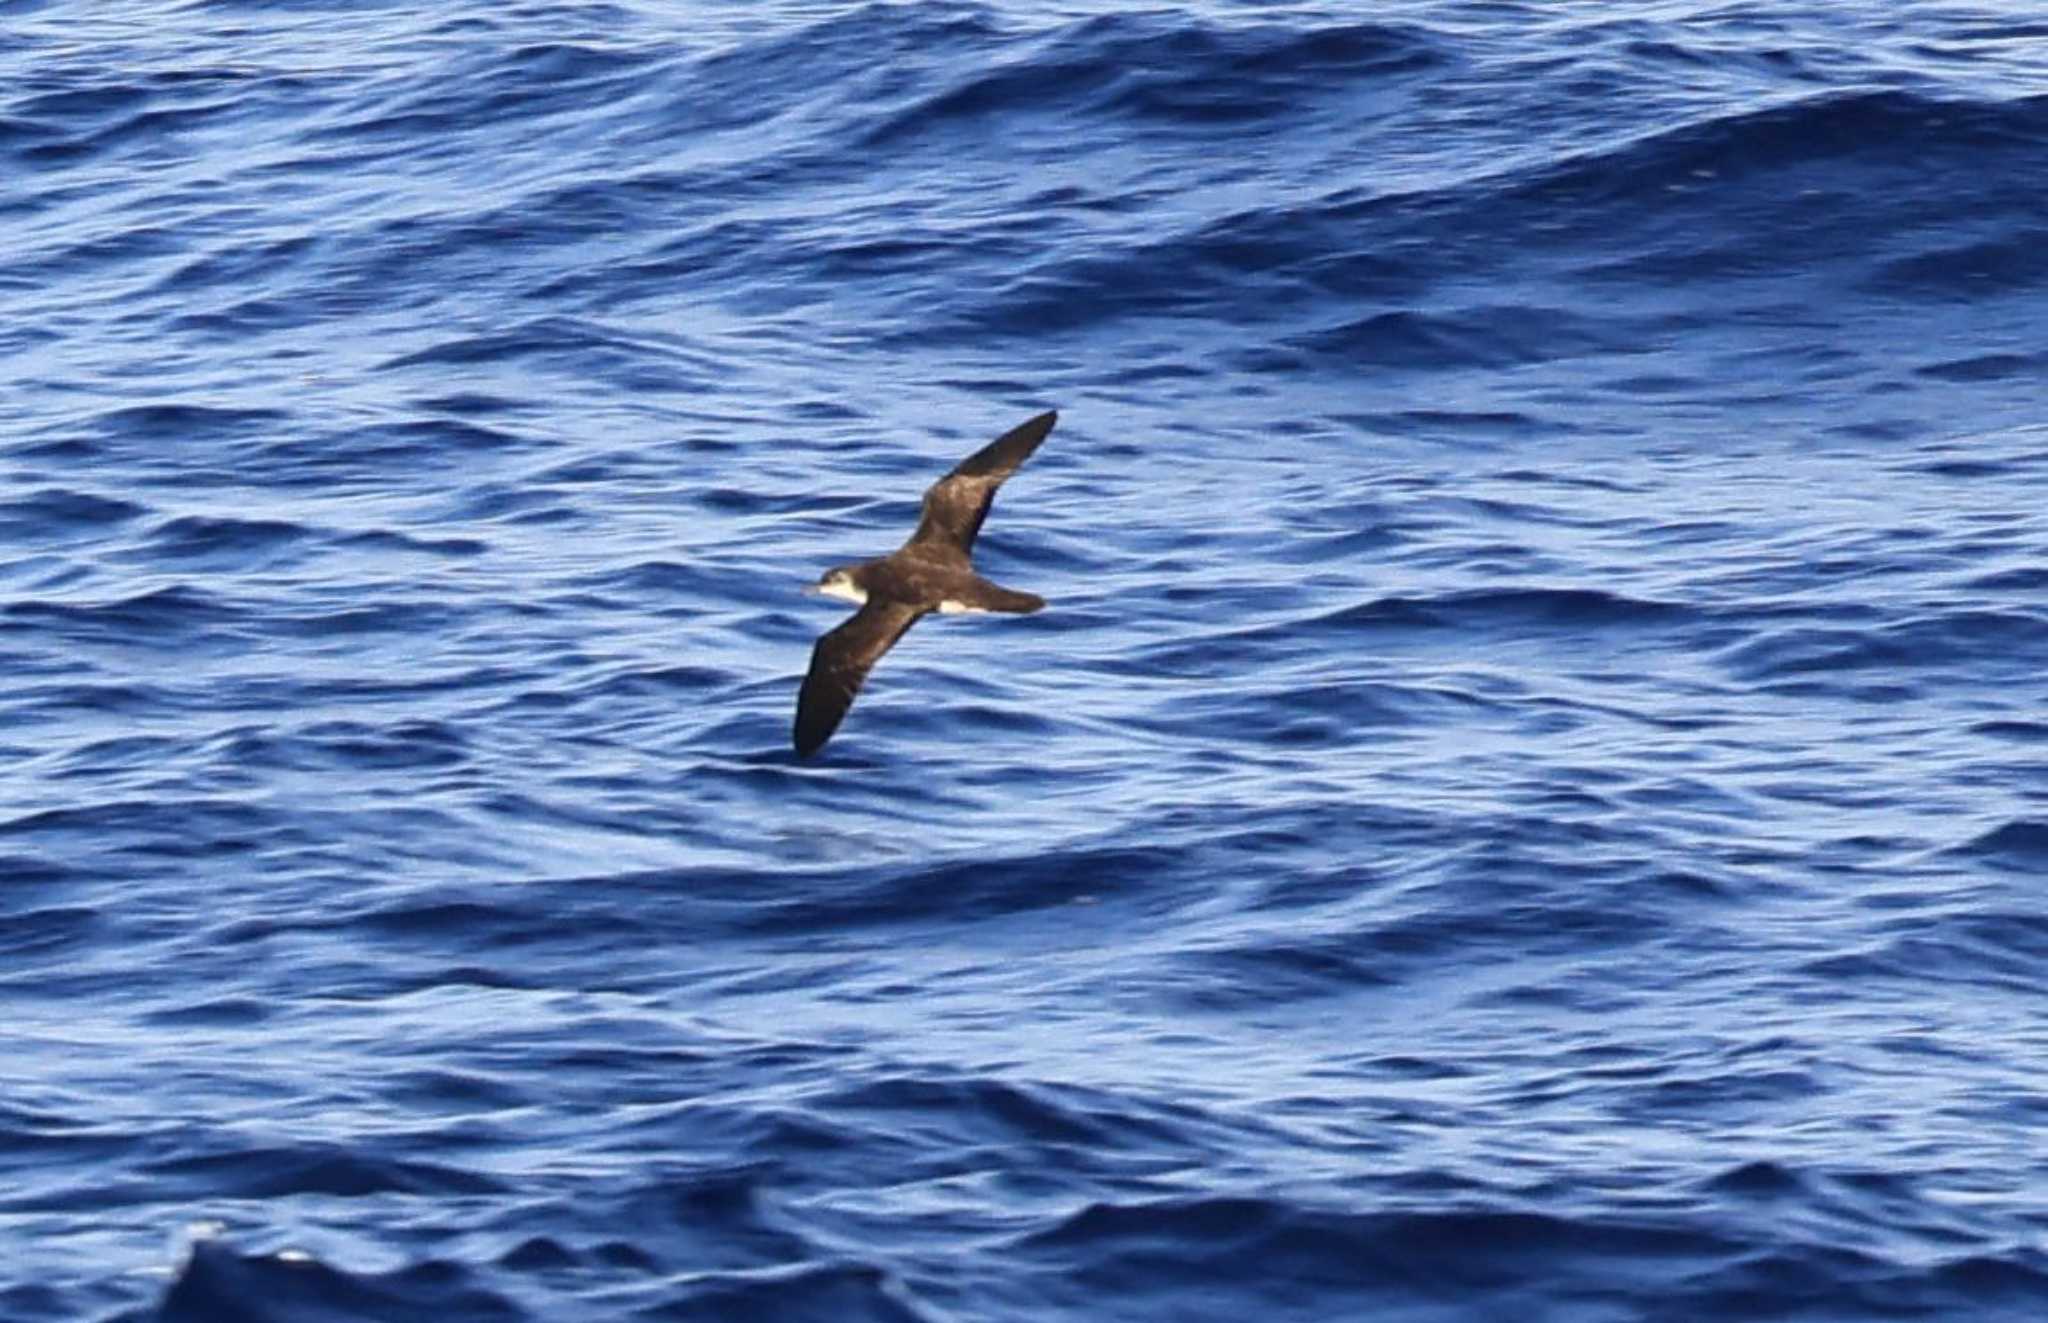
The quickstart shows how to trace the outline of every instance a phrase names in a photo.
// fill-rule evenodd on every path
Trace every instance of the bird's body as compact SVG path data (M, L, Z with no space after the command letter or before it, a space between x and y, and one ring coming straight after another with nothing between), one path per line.
M996 612L1030 613L1045 606L1043 598L999 586L973 571L971 549L1001 483L1033 453L1058 419L1049 411L1026 422L968 458L926 491L919 525L905 545L889 555L827 572L811 591L861 604L858 612L818 641L800 693L793 734L797 754L805 757L819 749L835 732L874 663L926 613Z

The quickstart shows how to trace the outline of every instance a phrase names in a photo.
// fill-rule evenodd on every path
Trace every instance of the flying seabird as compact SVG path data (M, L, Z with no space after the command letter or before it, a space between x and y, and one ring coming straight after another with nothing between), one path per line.
M1046 605L1039 596L1002 587L976 574L970 560L974 540L988 514L998 487L1037 449L1058 419L1051 410L1027 421L967 458L925 492L919 525L903 546L885 557L829 570L805 592L852 601L862 609L818 640L799 696L793 731L796 754L807 757L823 746L840 724L872 667L919 619L930 613L987 612L1032 613Z

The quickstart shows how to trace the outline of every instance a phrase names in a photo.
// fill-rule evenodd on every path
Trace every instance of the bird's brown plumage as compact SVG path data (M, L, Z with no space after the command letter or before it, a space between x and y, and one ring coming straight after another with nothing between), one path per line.
M1048 411L1025 422L964 460L925 492L920 524L906 545L956 549L963 559L971 555L973 543L991 507L997 488L1029 458L1057 422L1057 412Z
M818 640L799 697L792 738L798 755L806 757L821 747L837 729L874 664L921 617L943 607L1026 614L1044 607L1043 598L996 585L972 570L971 549L1000 485L1036 450L1058 421L1055 411L1031 419L970 456L926 491L918 528L900 549L888 556L828 573L826 583L841 574L867 597L859 612Z
M794 731L794 745L799 756L810 756L830 738L844 717L874 663L926 612L924 608L871 597L851 618L821 637L814 649L811 665L801 688Z

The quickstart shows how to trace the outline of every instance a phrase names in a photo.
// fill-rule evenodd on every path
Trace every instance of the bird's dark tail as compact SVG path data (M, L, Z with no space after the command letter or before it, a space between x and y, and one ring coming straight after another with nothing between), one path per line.
M1026 614L1038 611L1046 605L1045 599L1033 594L1006 588L983 579L976 584L976 592L972 605L981 609L996 612Z
M1034 594L1006 589L1001 589L997 600L990 604L993 611L1025 614L1037 612L1046 605L1045 599Z

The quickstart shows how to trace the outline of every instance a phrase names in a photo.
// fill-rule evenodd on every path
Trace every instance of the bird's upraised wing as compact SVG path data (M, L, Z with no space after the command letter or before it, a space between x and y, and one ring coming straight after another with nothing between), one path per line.
M850 618L821 637L815 646L810 666L800 691L793 732L794 747L799 756L808 757L827 742L847 713L871 668L925 612L924 608L897 602L871 600Z
M909 543L950 549L965 558L970 552L1000 484L1028 459L1057 423L1057 412L1048 411L1027 421L967 458L927 490L924 496L922 518Z

